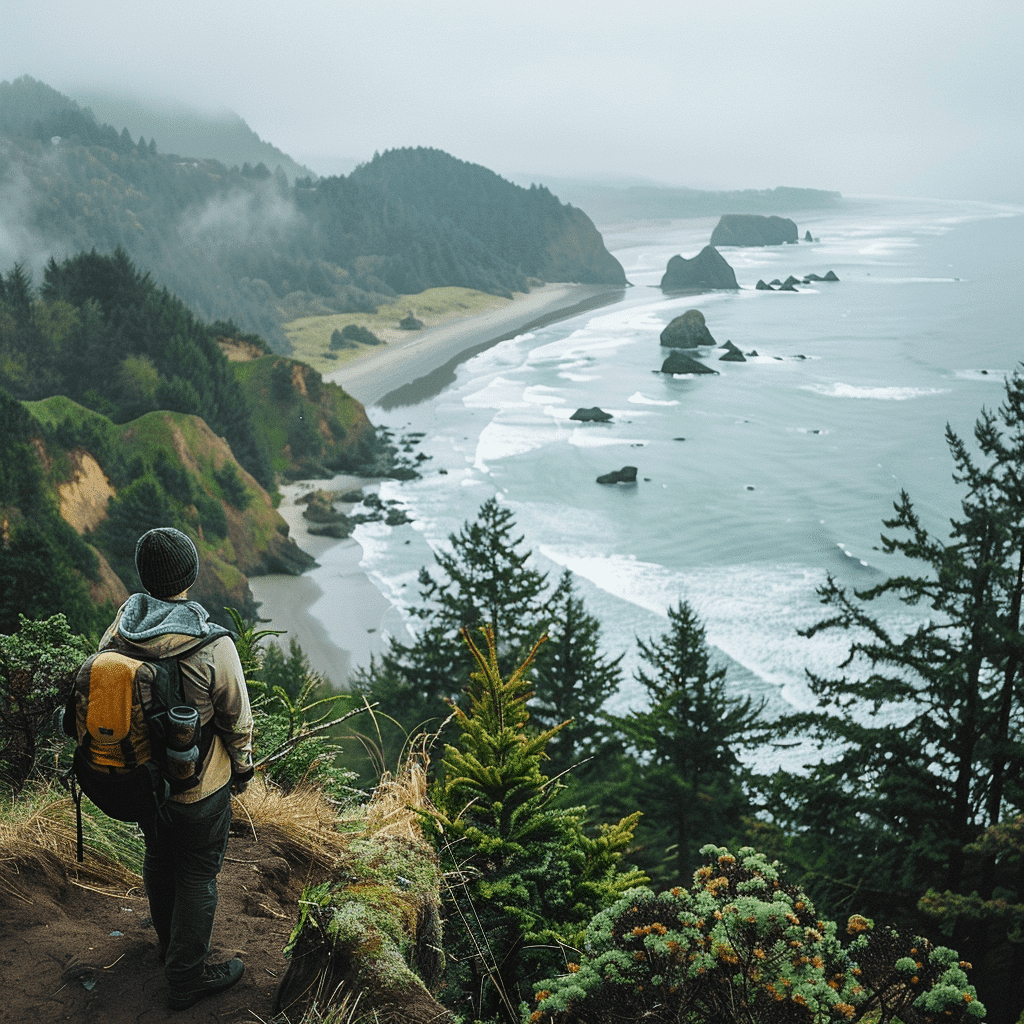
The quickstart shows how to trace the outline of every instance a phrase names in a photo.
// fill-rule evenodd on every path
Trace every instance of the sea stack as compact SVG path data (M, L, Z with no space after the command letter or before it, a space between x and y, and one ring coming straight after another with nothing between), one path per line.
M738 284L733 269L712 245L707 245L691 260L675 254L669 261L661 282L661 289L668 291L681 291L689 289L738 289Z
M620 469L602 475L596 478L596 482L602 484L632 483L636 483L637 471L637 467L629 466L625 466Z
M679 350L673 350L663 363L660 372L670 374L717 374L717 372Z
M726 214L721 217L711 236L711 246L760 246L793 243L798 241L797 225L791 219L774 216L739 214Z
M703 314L698 309L691 309L676 317L665 327L660 336L660 342L662 346L673 348L697 348L703 346L713 346L717 344L707 327Z

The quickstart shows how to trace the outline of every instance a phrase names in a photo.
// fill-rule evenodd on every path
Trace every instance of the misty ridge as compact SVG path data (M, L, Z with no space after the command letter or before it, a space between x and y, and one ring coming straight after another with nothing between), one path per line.
M584 210L561 201L544 186L513 184L493 172L430 148L390 150L338 178L290 177L284 167L244 162L230 166L208 155L163 154L155 141L97 121L89 108L26 76L0 85L0 263L22 262L37 278L50 255L61 259L83 250L111 252L119 247L203 319L228 321L264 337L278 352L290 349L281 324L295 316L374 311L388 299L438 286L460 286L507 297L544 281L625 284L625 275ZM650 215L666 217L723 212L725 204L768 211L836 204L839 194L797 189L721 194L664 189L644 198L634 188L618 195L632 216L639 200L648 202ZM574 190L598 206L604 218L614 218L615 190ZM238 125L224 121L226 137L238 137ZM212 128L198 134L209 152ZM293 175L301 166L287 160Z

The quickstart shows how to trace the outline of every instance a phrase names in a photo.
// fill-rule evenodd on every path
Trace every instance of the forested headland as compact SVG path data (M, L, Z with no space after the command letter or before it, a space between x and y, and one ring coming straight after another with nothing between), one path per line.
M287 352L280 307L285 304L292 315L374 311L386 298L442 286L460 286L504 296L528 290L537 281L623 284L624 273L583 211L563 204L544 187L520 188L486 169L432 149L399 149L380 154L345 177L290 180L283 170L159 153L154 143L97 122L90 112L44 84L25 77L0 84L0 188L12 198L19 222L10 229L31 239L33 251L68 256L83 250L110 252L119 246L205 321L229 320L264 337L275 350Z

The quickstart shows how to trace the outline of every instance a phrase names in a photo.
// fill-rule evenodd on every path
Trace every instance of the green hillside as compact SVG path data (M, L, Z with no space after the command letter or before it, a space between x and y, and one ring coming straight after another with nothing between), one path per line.
M133 548L138 535L156 525L176 525L196 540L204 566L193 594L223 621L226 604L253 616L256 610L246 577L271 572L301 572L312 563L287 537L287 526L275 509L275 481L280 477L328 475L342 468L386 473L392 449L378 437L359 403L304 364L270 354L258 337L243 334L230 323L203 324L119 251L110 257L89 253L48 266L38 292L19 265L0 278L0 634L17 628L19 613L32 617L63 611L77 630L93 631L137 584Z

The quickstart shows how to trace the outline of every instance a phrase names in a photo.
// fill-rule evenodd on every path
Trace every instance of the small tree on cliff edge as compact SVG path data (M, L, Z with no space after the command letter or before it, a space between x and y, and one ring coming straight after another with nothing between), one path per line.
M530 982L563 966L566 949L578 946L591 915L615 901L622 892L646 880L639 871L622 869L621 859L630 842L639 813L590 834L584 829L585 808L561 808L553 803L557 788L542 770L545 747L561 726L539 732L528 732L529 669L533 652L507 675L503 675L493 632L484 626L485 651L464 631L466 646L476 666L467 689L468 708L453 707L458 737L446 746L440 776L430 793L436 810L425 822L452 880L446 904L445 946L451 962L449 991L459 1013L471 1012L471 1019L520 1021L519 1002L528 995Z

